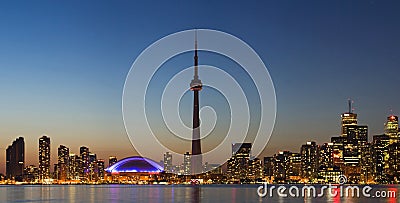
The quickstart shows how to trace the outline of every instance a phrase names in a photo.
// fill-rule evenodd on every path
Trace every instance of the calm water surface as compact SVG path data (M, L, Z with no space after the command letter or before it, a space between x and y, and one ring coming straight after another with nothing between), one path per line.
M151 185L147 186L135 185L54 185L47 186L32 185L27 185L23 186L0 186L0 202L152 202L156 203L160 202L336 202L360 202L365 203L386 202L391 203L400 202L398 198L374 198L356 197L352 198L328 197L306 198L302 197L298 198L280 197L275 196L271 197L267 196L262 198L257 195L257 188L261 185L225 185L195 186ZM373 186L373 191L395 191L399 194L400 190L399 185L391 185L389 186Z

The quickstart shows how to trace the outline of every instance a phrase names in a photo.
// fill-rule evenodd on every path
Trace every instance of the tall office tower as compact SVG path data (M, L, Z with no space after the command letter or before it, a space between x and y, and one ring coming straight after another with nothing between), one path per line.
M184 175L190 175L191 173L191 169L192 169L191 165L192 161L191 160L192 158L190 153L188 152L187 151L184 155L183 166L183 171Z
M50 177L50 137L44 136L42 136L39 140L39 178L42 182L45 179L49 179Z
M301 173L301 177L308 180L308 181L312 181L316 178L317 174L318 160L318 145L313 141L309 142L305 143L307 144L302 145L300 150L302 162L301 169L302 167Z
M80 176L83 178L87 178L89 175L89 171L90 161L89 157L90 151L89 153L89 148L84 146L81 146L80 148L81 166L81 172Z
M374 180L376 183L380 183L383 184L388 183L387 173L389 168L388 159L389 161L389 153L388 148L390 141L389 136L385 135L375 135L374 137L373 135L372 152L372 158L373 162L372 163Z
M234 143L236 144L232 144L232 157L228 160L228 164L227 169L228 176L234 179L246 179L248 174L250 173L249 169L249 165L250 155L252 144L250 143Z
M361 183L369 183L373 182L373 168L372 149L372 144L370 143L366 143L361 149L361 159L360 163L361 167L361 175L360 179Z
M65 146L61 145L60 145L58 149L58 179L64 181L70 178L69 171L69 160L70 156L69 152L69 148Z
M267 181L268 180L270 183L270 180L271 182L274 174L274 157L264 157L263 166L264 167L263 170L263 174Z
M164 155L163 163L164 167L164 171L167 173L171 173L172 171L172 154L168 152L167 151Z
M255 158L251 160L249 160L249 171L247 177L248 179L255 180L261 180L261 179L263 176L263 169L262 162L259 158Z
M388 178L390 183L398 183L398 182L400 178L400 143L398 142L397 142L390 144L388 147L388 152L389 156L388 161L388 167L387 172Z
M197 174L202 173L202 155L201 148L200 129L199 106L199 93L202 89L202 83L198 76L198 62L197 39L197 33L196 31L195 41L195 45L194 68L194 77L190 84L190 88L193 92L194 93L193 108L193 120L192 141L191 174Z
M324 144L320 146L319 155L319 161L318 165L320 166L329 167L333 167L333 152L334 146L333 148L333 143L324 143Z
M387 117L387 121L385 124L385 134L389 136L390 140L390 144L397 142L398 142L399 138L399 130L398 117L393 115L391 115Z
M341 136L346 137L347 135L347 126L352 125L357 125L357 114L353 113L352 106L352 101L350 100L348 100L349 109L348 112L341 114Z
M97 155L93 153L89 153L89 178L90 180L94 180L97 181L98 179L98 170Z
M359 166L361 157L361 153L368 141L368 126L348 125L350 126L346 126L346 133L347 133L346 137L347 139L344 146L344 155L343 153L344 164L347 166L351 165L352 166Z
M343 171L346 176L349 183L357 183L361 181L361 156L363 151L367 145L368 137L368 126L352 125L348 125L346 128L346 134L347 132L346 140L344 144L344 151L343 155L344 167L342 167Z
M103 180L104 179L105 171L105 163L103 159L99 159L97 160L98 170L98 175L99 179Z
M274 181L278 183L283 183L288 181L289 179L289 174L290 164L289 166L290 160L290 156L291 152L287 151L280 151L279 153L274 155L274 164L273 162L274 168L274 173L273 171L274 177Z
M301 154L299 153L290 153L289 156L289 169L288 173L289 179L290 180L295 182L300 181L301 167L301 161L302 163Z
M343 156L345 143L347 142L347 138L342 136L337 136L339 137L331 137L331 141L333 144L333 163L335 166L342 167L344 164Z
M22 181L23 179L23 175L25 159L25 147L24 138L22 137L18 137L6 150L6 177L11 180L13 179L17 181Z
M69 157L69 179L74 180L79 180L79 174L81 169L80 168L81 163L79 162L81 161L79 156L75 154L70 154Z
M117 157L115 156L109 156L109 167L118 162Z

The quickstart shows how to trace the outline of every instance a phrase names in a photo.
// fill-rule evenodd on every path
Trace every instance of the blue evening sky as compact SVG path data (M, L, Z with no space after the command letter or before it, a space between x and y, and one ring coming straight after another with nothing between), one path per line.
M121 158L134 154L124 129L121 111L121 100L124 81L133 61L150 44L167 35L179 31L196 28L216 29L235 35L250 45L266 63L274 83L277 97L277 120L273 135L263 155L270 155L281 149L298 151L301 144L309 140L315 140L319 143L328 142L331 136L339 134L339 114L347 110L347 99L352 98L355 102L354 108L359 115L359 122L369 126L370 140L372 135L382 133L386 116L392 112L400 114L400 95L398 90L400 79L400 2L394 1L199 1L195 2L181 1L158 1L13 1L0 3L0 109L0 155L4 158L4 150L18 136L25 136L27 164L37 164L38 138L44 133L52 138L52 162L55 162L56 148L62 143L76 153L81 145L86 145L101 158L107 159L109 155L116 155ZM2 172L5 158L0 163ZM200 56L200 62L208 59Z

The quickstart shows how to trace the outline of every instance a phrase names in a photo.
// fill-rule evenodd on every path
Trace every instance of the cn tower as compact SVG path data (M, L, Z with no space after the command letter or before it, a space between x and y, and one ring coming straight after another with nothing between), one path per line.
M199 80L198 71L198 62L197 39L197 31L195 34L195 45L194 68L194 77L191 82L190 85L191 92L192 90L194 94L193 107L193 118L192 141L192 145L191 168L191 174L197 174L202 173L202 157L200 137L200 130L199 107L199 93L202 89L202 84L200 78Z

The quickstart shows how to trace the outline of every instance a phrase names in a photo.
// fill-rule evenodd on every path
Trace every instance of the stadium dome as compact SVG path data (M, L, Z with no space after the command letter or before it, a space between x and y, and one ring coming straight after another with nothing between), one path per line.
M138 156L134 156L132 157L128 157L121 160L106 169L107 172L112 173L128 173L132 172L133 173L137 172L142 173L148 173L161 172L165 169L156 162L150 159L144 157Z

